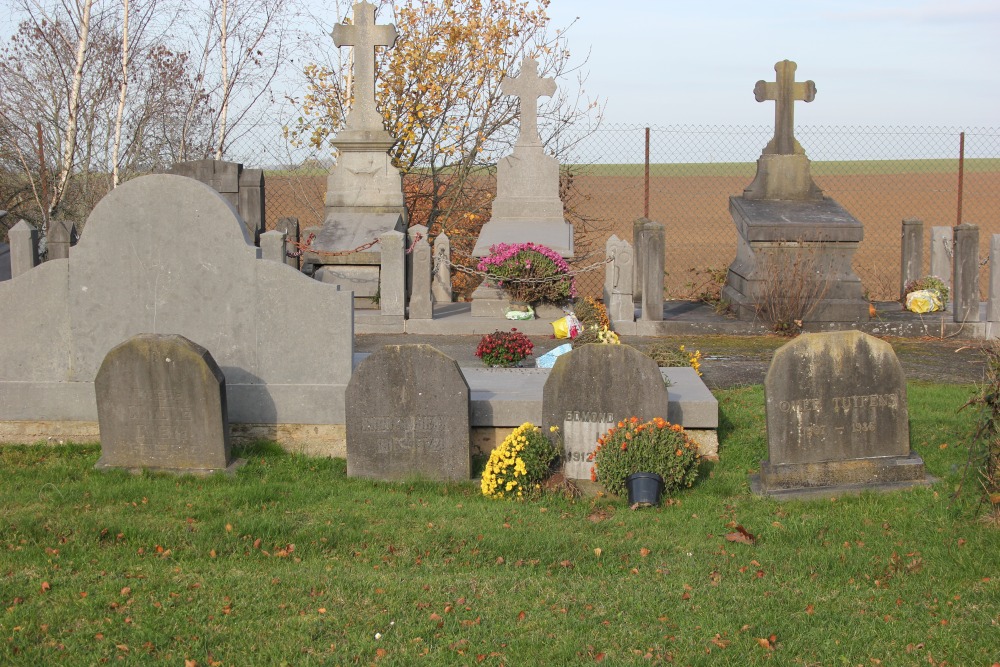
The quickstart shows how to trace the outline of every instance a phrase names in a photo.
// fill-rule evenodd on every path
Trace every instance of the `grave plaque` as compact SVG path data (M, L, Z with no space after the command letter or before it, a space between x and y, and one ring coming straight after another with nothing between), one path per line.
M207 473L231 469L241 462L232 462L224 376L209 352L183 336L171 334L140 334L113 348L106 356L98 372L95 382L102 455L95 467L99 469L122 468L133 470L148 469L187 473Z
M906 386L901 367L889 343L857 331L804 334L776 351L765 380L766 417L769 459L762 462L759 478L753 479L755 490L778 495L791 490L892 487L925 482L924 466L920 457L910 451Z
M668 392L657 364L649 357L626 345L588 344L559 356L544 386L542 408L544 432L548 433L551 426L557 426L562 433L566 477L572 479L589 479L592 464L587 458L595 450L597 438L619 421L635 415L644 421L657 417L667 418Z
M456 361L428 345L387 345L364 360L355 371L347 388L346 408L347 474L352 476L391 480L419 477L440 481L469 479L471 473L469 415L469 389Z

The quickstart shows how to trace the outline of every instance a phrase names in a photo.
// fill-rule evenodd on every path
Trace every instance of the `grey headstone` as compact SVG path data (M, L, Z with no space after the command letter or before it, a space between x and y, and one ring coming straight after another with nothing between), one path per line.
M992 234L990 242L989 267L989 293L987 307L987 322L1000 322L1000 234Z
M254 244L259 244L260 235L265 228L265 217L264 172L259 169L244 169L244 164L220 160L205 159L175 163L166 172L198 180L217 191L239 214Z
M612 261L607 264L605 270L605 283L603 293L604 302L607 308L609 318L612 322L631 321L635 320L633 296L631 292L633 288L634 256L631 245L626 241L619 239L616 235L612 235L606 243L606 254Z
M930 267L930 274L942 280L946 286L951 286L952 270L952 251L953 231L951 227L943 226L936 226L931 228Z
M792 489L859 487L924 481L923 460L910 452L906 385L901 366L889 343L857 331L829 333L803 334L775 352L765 380L765 389L768 459L761 464L759 491L779 493Z
M456 362L428 345L389 345L367 357L356 369L348 386L346 402L347 474L353 476L390 480L421 477L437 480L467 480L470 476L469 388Z
M403 233L394 231L383 233L380 238L381 254L381 265L379 283L380 298L379 303L382 314L390 316L404 316L406 300L405 295L405 237Z
M451 253L449 237L443 231L435 239L433 246L433 260L432 293L434 301L438 303L451 303L453 299L453 289L451 277Z
M286 238L284 233L276 230L272 230L261 235L260 240L260 245L262 253L262 259L279 262L284 264L286 256Z
M49 223L48 236L46 240L47 253L46 254L46 260L65 259L69 257L70 248L75 240L75 227L72 221L61 219L51 219Z
M255 242L259 243L260 236L266 228L265 178L263 169L243 169L239 176L239 187L237 208Z
M910 281L920 279L923 275L923 222L918 219L904 219L902 223L901 258L900 298L905 298L905 285Z
M431 248L427 238L427 227L420 225L410 227L411 232L416 231L413 235L409 253L409 265L411 269L410 294L408 304L408 318L413 319L433 319L433 312L431 288L431 276L432 272L431 259Z
M39 234L38 230L24 220L20 220L9 232L9 238L11 242L11 252L10 259L11 277L16 277L39 264L39 256L38 252Z
M614 423L635 416L644 421L657 417L668 418L668 392L657 364L649 357L627 345L587 344L558 357L544 387L542 403L543 431L547 434L552 426L559 427L563 439L566 477L574 479L589 479L592 464L586 459L595 448L597 439Z
M975 225L964 223L954 227L954 253L952 291L954 321L959 323L980 321L979 283L979 228Z
M634 302L641 305L643 272L643 256L644 232L645 226L648 221L646 218L638 218L633 222L632 235L632 242L634 249L633 287L632 291Z
M227 470L232 464L224 375L208 351L183 336L167 334L139 334L115 347L107 354L96 376L95 383L102 455L95 468L151 469L176 472L205 473Z
M11 255L11 246L5 243L0 243L0 281L10 280L12 276Z
M661 321L663 317L663 295L665 251L665 229L663 225L657 222L647 221L643 227L642 236L643 240L642 249L642 303L641 318L645 321Z

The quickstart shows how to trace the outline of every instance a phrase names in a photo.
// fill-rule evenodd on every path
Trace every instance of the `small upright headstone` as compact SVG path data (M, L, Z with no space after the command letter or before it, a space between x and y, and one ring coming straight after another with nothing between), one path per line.
M663 317L663 292L665 261L665 228L661 223L647 221L643 228L642 257L641 261L642 271L642 320L647 321L661 321Z
M451 303L453 299L453 290L451 276L451 267L450 260L451 254L449 237L443 232L438 234L433 244L433 263L432 292L434 303Z
M902 299L906 297L905 287L908 282L919 279L923 274L923 222L918 219L903 219L902 223L901 256L900 297Z
M15 277L38 265L39 261L38 249L39 237L38 229L21 219L9 232L11 247L10 263L11 277Z
M388 345L365 359L355 371L347 388L346 408L347 474L352 476L391 480L419 477L443 481L469 479L471 473L469 415L469 387L456 362L429 345Z
M765 379L768 460L762 462L760 476L751 479L755 491L781 496L820 492L833 493L849 490L892 488L926 483L923 460L910 450L906 384L899 361L888 343L858 331L803 334L776 351Z
M48 235L46 241L46 260L65 259L69 257L70 247L76 243L76 235L75 226L72 221L63 219L51 219L49 223Z
M183 336L172 334L139 334L115 347L107 354L96 376L95 385L102 455L95 467L99 469L120 468L132 470L148 469L181 473L203 474L231 470L242 462L232 460L224 375L209 352Z
M979 279L979 229L976 225L964 223L954 227L954 249L952 291L954 321L959 323L980 322Z
M420 225L410 226L411 238L408 258L410 271L410 291L408 303L408 318L413 319L433 319L431 247L427 239L427 227Z
M933 226L931 230L930 265L930 274L942 280L946 286L951 286L952 270L952 228L945 226Z
M992 234L990 238L989 263L989 289L987 305L986 321L992 323L1000 322L1000 234Z
M275 227L275 231L284 232L287 246L286 249L285 262L294 268L299 269L301 252L298 249L297 245L300 241L300 227L298 217L283 217L278 220Z
M668 392L657 364L649 357L629 346L589 344L558 357L543 389L542 409L544 433L554 426L559 428L563 441L566 478L589 479L592 465L588 458L595 448L598 438L617 422L635 416L644 421L658 417L667 418Z
M606 243L606 255L611 260L606 266L603 297L611 322L634 321L634 306L632 293L633 288L634 256L631 245L626 241L619 239L616 235L612 235Z

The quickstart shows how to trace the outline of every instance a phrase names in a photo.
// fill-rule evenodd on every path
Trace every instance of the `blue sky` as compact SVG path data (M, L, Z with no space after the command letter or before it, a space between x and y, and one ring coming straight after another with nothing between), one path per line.
M1000 0L909 1L805 0L712 1L708 0L613 2L593 0L553 0L548 11L554 26L566 26L579 17L568 33L570 51L581 58L590 49L586 90L606 100L605 122L656 124L772 124L774 103L756 103L752 90L757 79L774 80L773 63L786 58L798 62L797 80L813 79L818 93L812 104L796 103L796 124L986 127L1000 127Z

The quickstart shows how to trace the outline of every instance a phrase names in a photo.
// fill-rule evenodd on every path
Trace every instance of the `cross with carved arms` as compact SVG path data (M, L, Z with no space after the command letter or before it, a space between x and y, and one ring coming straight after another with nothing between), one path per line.
M816 88L813 81L795 82L796 63L788 60L784 60L775 64L776 82L758 81L754 88L755 99L759 102L770 100L775 101L775 134L763 152L767 154L780 154L789 155L795 153L794 124L794 102L798 100L809 102L815 100Z
M520 130L516 145L540 145L541 141L538 133L537 122L537 114L538 98L542 96L552 96L557 89L553 78L539 78L538 73L538 63L533 59L526 59L522 61L520 74L516 78L506 77L502 82L502 92L507 95L513 95L519 97L520 117Z
M354 24L337 24L331 34L336 47L350 46L354 47L354 102L346 125L357 128L383 128L375 107L375 47L380 46L391 47L395 42L398 33L393 25L375 25L375 5L363 0L353 6Z

